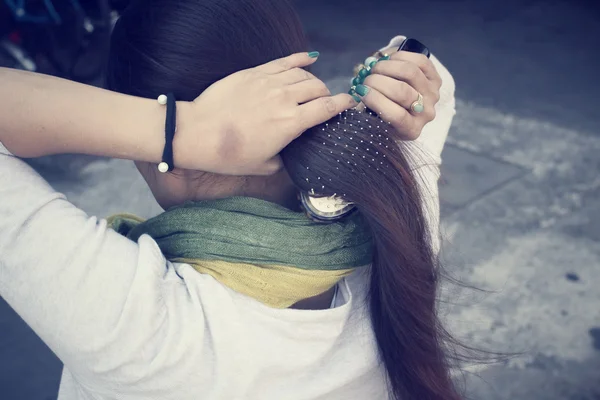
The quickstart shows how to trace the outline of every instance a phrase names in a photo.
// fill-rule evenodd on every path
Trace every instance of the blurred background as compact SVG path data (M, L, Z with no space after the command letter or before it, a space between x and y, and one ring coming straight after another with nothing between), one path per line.
M504 363L482 367L465 375L468 398L480 400L600 400L600 111L598 74L600 70L600 5L599 1L555 0L428 0L413 2L400 0L296 0L314 50L322 52L314 71L335 92L347 91L353 65L400 33L423 41L453 74L457 88L457 114L443 154L441 193L444 244L443 261L451 275L486 292L445 289L444 319L459 338L478 348L523 354ZM0 65L48 73L100 86L109 30L128 0L0 0ZM124 210L148 217L161 211L130 162L63 154L29 161L51 184L88 213L102 217ZM62 365L0 297L0 400L56 400Z

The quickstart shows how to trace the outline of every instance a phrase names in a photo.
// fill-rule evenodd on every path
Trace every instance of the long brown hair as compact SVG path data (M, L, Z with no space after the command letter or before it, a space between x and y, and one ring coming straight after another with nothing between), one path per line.
M438 270L432 249L421 198L405 149L394 142L392 132L384 122L374 115L349 111L309 130L285 149L282 154L286 169L300 190L313 190L320 195L340 195L356 204L359 212L366 218L374 237L375 254L370 272L369 309L381 360L387 373L391 396L395 399L433 399L456 400L459 396L450 376L450 365L445 346L454 342L440 324L436 312ZM179 100L192 100L214 82L234 72L259 65L271 60L308 49L300 21L288 0L134 0L115 27L107 73L109 89L150 98L172 91Z
M370 273L369 311L381 358L386 369L390 386L397 399L459 399L450 376L450 366L443 345L453 341L440 324L436 312L438 269L424 215L423 202L408 157L409 149L395 142L392 129L374 114L350 110L321 125L311 129L284 149L282 155L287 169L296 185L302 190L328 196L336 194L356 204L359 212L366 218L374 237L375 253Z

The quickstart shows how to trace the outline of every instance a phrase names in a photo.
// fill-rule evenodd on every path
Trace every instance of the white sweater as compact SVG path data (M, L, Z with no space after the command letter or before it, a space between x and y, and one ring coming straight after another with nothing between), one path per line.
M199 274L190 265L167 262L153 239L144 234L136 244L107 228L106 221L87 215L54 190L27 164L12 155L0 143L0 294L33 329L65 364L58 400L108 399L131 400L206 400L239 399L248 400L385 399L387 391L364 301L364 271L355 274L340 283L336 307L324 310L273 309L225 287L208 275ZM421 168L430 209L429 217L432 230L437 232L438 214L437 186L439 158L454 112L454 82L448 72L434 59L444 83L436 121L427 125L419 141L437 162Z

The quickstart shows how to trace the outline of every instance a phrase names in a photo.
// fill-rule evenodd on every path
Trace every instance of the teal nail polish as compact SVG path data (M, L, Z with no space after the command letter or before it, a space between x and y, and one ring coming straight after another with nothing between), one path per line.
M352 86L356 86L363 83L364 80L363 79L359 77L355 77L352 81Z
M361 102L361 98L355 94L357 93L352 89L348 91L348 94L351 95L356 102L359 103Z
M370 75L370 70L365 68L364 68L359 71L358 76L364 79L368 76Z
M313 52L309 52L308 55L311 58L315 58L319 57L320 53L321 52L315 51L311 51Z
M366 86L361 84L356 86L355 90L357 94L363 97L367 95L368 94L370 89Z

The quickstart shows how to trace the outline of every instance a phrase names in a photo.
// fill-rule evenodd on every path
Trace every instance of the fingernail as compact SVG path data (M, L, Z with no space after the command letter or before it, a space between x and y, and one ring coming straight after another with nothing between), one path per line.
M361 85L357 85L355 89L356 93L362 97L366 96L369 92L370 90L367 86L360 84Z
M320 53L317 51L311 51L313 52L309 52L308 55L311 58L315 58L319 57Z
M354 100L358 103L360 103L362 101L360 97L356 95L354 91L349 91L349 93Z

